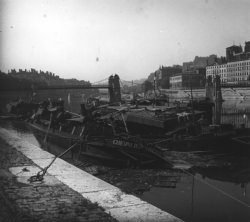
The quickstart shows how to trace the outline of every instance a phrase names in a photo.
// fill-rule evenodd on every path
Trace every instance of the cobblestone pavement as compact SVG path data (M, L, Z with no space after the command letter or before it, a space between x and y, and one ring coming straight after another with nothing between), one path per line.
M33 184L19 182L16 176L9 171L9 168L14 167L20 167L25 170L25 166L30 166L34 165L33 162L15 149L10 146L0 138L0 222L5 222L44 221L73 221L77 222L84 221L117 221L108 214L103 211L103 209L85 199L79 194L68 187L52 176L50 176L50 183L41 182L31 183Z

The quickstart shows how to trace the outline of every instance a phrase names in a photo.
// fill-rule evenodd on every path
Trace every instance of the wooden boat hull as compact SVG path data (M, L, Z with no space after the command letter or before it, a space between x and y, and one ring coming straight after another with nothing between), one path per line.
M63 132L59 132L58 130L49 129L49 131L46 127L39 125L41 124L27 122L28 127L32 130L39 134L40 137L44 139L47 135L47 139L43 142L48 142L55 143L61 146L66 148L70 146L72 144L78 141L80 141L80 136L71 135L67 133Z
M47 136L47 142L61 146L64 148L67 148L74 143L78 141L80 144L77 152L82 156L86 156L95 158L101 160L117 162L123 165L125 164L128 165L130 164L135 165L146 165L152 163L157 163L162 164L164 161L164 152L159 149L155 149L154 147L147 146L140 141L136 137L118 136L114 136L110 138L102 137L103 136L88 138L87 142L84 138L79 135L72 135L64 132L60 132L57 130L49 129L36 123L32 123L28 122L29 129L35 130L40 136L40 141Z

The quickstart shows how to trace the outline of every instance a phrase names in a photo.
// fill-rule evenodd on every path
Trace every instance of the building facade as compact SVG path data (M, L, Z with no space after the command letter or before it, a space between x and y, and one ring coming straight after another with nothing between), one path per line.
M242 46L236 46L234 45L227 48L226 49L226 61L220 64L218 63L213 64L206 67L206 77L207 79L209 75L210 76L214 79L216 75L219 75L222 83L229 84L242 84L247 82L250 81L250 41L246 42L245 43L244 52Z
M206 66L214 64L216 61L217 63L219 59L220 60L216 55L209 55L211 56L203 57L195 56L194 60L191 62L183 62L182 71L183 72L189 71L190 70L202 68L206 68Z
M225 63L220 65L216 64L211 66L207 66L206 69L206 79L208 76L212 76L213 80L217 74L218 75L219 75L221 79L221 82L224 83L236 84L241 83L248 81L249 81L250 75L250 59L246 59L248 60L243 60Z
M154 81L155 76L157 78L155 79L158 87L164 88L166 89L170 88L170 77L176 74L181 72L182 71L182 67L178 65L172 65L174 66L170 66L164 67L165 66L160 66L158 70L157 70L153 73L151 73L148 77L148 81L152 82L153 83Z
M246 42L245 43L244 52L242 46L236 46L234 45L227 48L226 49L226 58L227 62L232 62L244 60L250 59L250 41Z
M175 89L185 89L196 88L200 88L205 86L205 69L200 68L195 70L183 72L172 76L170 78L170 88Z

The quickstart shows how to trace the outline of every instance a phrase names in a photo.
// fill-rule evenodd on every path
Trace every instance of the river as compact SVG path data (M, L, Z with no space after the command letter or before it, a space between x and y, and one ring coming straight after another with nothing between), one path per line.
M113 168L109 172L109 168L96 176L120 188L126 192L131 193L163 210L168 212L188 222L212 221L215 222L227 221L250 222L250 165L249 156L230 154L232 153L219 155L211 153L207 154L191 154L175 153L173 159L178 161L183 164L183 160L192 162L193 167L190 169L183 168L175 169L164 168L156 169L141 169ZM1 127L9 129L11 133L20 137L55 154L61 153L63 149L53 144L47 144L46 146L38 140L38 136L27 128L23 122L15 122L5 121L0 123ZM63 158L72 163L71 155L69 154Z
M211 221L216 222L227 221L250 222L250 165L249 156L231 153L223 153L219 155L211 153L207 154L191 153L187 154L179 153L172 156L181 163L185 163L190 162L193 167L189 169L184 168L172 169L112 169L112 171L107 171L97 176L128 192L136 195L142 199L188 222L201 222ZM235 101L232 100L223 102L221 121L224 123L232 123L236 126L241 127L243 123L246 127L250 127L249 123L250 117L249 113L250 101ZM2 121L0 126L8 129L14 134L22 138L55 154L61 153L62 149L54 145L45 146L37 139L37 135L28 129L25 124L20 122ZM43 96L39 95L38 98L43 99L52 95L56 98L61 97L66 101L66 105L73 111L78 112L79 104L83 96L89 95L94 92L81 92L63 91L56 93L44 92ZM22 95L13 93L10 95L1 96L2 104L10 98ZM69 154L64 158L70 161L71 157Z

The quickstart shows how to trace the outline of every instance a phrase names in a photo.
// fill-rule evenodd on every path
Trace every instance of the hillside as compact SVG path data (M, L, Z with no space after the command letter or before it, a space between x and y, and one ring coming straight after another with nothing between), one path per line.
M17 72L14 68L7 74L2 72L0 72L0 89L3 90L25 89L37 88L42 87L55 86L76 85L89 85L91 84L87 81L82 80L80 81L76 79L64 79L52 73L47 71L45 72L40 70L38 73L38 71L34 69L28 70L23 70L19 69Z
M37 82L26 79L19 78L15 78L4 73L0 72L0 90L9 90L26 89L30 89L33 87L45 87L47 86L46 82Z

